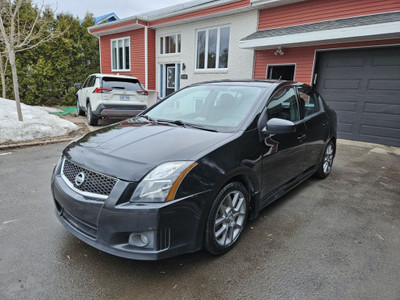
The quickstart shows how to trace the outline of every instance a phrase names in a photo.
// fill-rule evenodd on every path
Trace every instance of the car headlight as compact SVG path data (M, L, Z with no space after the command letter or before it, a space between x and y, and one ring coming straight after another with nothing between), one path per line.
M175 162L169 162L160 165L147 174L142 181L138 184L130 200L132 202L163 202L173 200L180 184L188 172L198 164L192 161L177 161Z

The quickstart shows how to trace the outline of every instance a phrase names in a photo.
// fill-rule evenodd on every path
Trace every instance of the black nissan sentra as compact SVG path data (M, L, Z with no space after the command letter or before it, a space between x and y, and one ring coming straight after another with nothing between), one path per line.
M94 247L117 256L134 259L156 260L204 249L215 255L226 253L237 243L247 220L257 217L260 210L314 174L322 179L329 175L335 154L336 140L336 113L328 107L319 94L309 86L301 83L276 81L226 81L197 84L184 88L135 117L92 132L67 146L52 175L52 190L58 218L63 225L75 236Z

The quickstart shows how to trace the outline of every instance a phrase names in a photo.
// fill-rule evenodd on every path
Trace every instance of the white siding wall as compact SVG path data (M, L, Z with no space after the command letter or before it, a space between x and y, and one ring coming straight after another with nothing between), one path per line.
M239 48L239 41L243 38L257 30L258 14L257 10L250 11L239 13L233 15L179 25L156 29L156 62L157 72L156 85L158 93L160 88L160 64L175 63L185 64L187 68L183 71L181 67L181 74L187 74L189 79L183 79L179 82L181 88L196 82L225 79L251 79L253 76L254 50L242 49ZM230 40L228 64L228 70L207 70L195 71L196 57L196 30L226 25L230 27ZM181 34L182 47L180 54L168 54L160 55L160 37L171 34Z

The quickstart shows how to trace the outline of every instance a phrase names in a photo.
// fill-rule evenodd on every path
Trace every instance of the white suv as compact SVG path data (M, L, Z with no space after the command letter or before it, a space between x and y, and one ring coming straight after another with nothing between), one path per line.
M131 117L136 115L147 108L148 104L148 91L145 90L137 78L129 76L102 74L91 74L86 80L83 85L79 84L74 84L78 88L77 97L77 115L84 115L86 110L87 118L88 125L97 125L99 118L122 117Z

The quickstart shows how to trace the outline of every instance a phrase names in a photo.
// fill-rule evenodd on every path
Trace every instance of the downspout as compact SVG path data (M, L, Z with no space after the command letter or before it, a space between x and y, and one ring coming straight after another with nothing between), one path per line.
M99 65L100 69L99 72L102 73L102 63L101 48L101 38L99 35L98 39L99 47L99 54L100 58L99 61Z
M145 55L145 89L148 90L148 26L146 25L144 29L145 39L144 37L145 49L144 48Z

